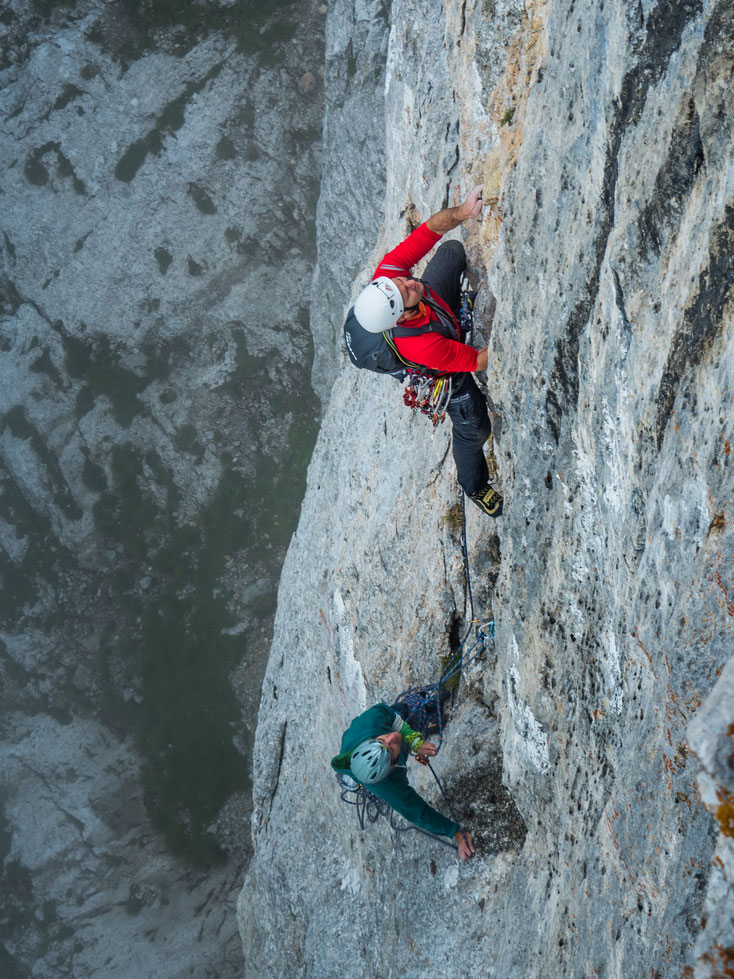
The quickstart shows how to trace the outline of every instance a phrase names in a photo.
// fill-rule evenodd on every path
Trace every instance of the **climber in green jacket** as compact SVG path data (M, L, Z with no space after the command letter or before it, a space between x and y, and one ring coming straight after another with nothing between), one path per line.
M471 834L427 804L408 784L405 764L410 750L419 756L430 757L437 753L436 746L410 727L396 710L380 702L354 718L341 740L341 753L332 759L331 765L337 772L348 774L410 822L432 834L455 838L461 859L466 860L474 854L475 850Z

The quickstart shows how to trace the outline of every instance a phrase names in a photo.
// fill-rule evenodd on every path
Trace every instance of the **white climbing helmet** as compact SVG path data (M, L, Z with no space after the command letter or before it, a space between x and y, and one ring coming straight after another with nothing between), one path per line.
M350 761L350 768L355 778L366 785L377 783L385 778L389 773L393 766L391 755L386 746L376 739L371 739L361 743L352 753Z
M367 331L373 333L383 332L393 327L404 310L403 300L397 287L389 277L381 276L371 282L360 294L354 306L354 315L361 326Z

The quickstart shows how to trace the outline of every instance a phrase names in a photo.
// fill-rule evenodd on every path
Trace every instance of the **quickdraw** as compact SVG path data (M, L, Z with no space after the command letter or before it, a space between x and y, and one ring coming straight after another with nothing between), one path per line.
M416 374L409 376L407 385L403 395L404 404L413 410L418 410L430 419L434 427L441 423L445 420L447 407L452 395L453 383L450 377L431 378Z

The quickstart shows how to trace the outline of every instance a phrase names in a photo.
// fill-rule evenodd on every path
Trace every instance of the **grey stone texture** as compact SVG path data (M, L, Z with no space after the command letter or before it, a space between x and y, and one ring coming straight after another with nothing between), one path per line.
M364 89L368 111L338 115L347 53L340 25L359 22L364 45L386 5L334 0L328 10L327 78L343 79L327 97L326 168L319 210L319 280L342 285L341 297L316 289L314 316L338 353L319 376L335 378L309 472L301 519L283 567L270 660L262 692L254 760L253 857L238 904L247 976L458 976L633 979L725 975L731 967L731 843L712 814L712 779L730 793L729 686L731 669L734 589L731 498L733 485L732 188L732 8L724 2L631 3L394 1L390 7L381 136L374 136L377 85L365 68L379 59L383 37L358 51L352 82ZM470 619L454 510L457 490L446 425L435 430L402 407L398 384L345 365L339 342L343 314L383 252L442 205L456 203L478 181L500 206L459 230L482 288L477 324L487 337L489 289L498 297L489 343L488 394L501 420L488 451L506 513L494 524L472 508L467 526L476 617L496 619L496 641L463 678L436 771L480 842L475 860L461 864L452 851L410 833L395 837L382 821L360 832L354 813L341 805L329 761L351 716L415 683L436 680L457 630ZM412 765L410 780L434 805L442 804L429 773ZM351 217L349 248L334 249ZM496 788L500 780L520 819Z
M730 659L712 691L689 726L687 741L702 765L697 781L700 797L715 819L719 832L702 917L702 929L695 946L695 977L726 976L731 969L734 944L734 813L734 659Z

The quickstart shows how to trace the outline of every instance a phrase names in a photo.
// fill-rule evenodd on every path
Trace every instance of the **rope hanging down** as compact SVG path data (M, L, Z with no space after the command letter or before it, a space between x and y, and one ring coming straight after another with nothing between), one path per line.
M396 703L405 703L410 709L406 719L409 725L426 736L438 729L437 754L443 743L443 701L449 697L445 685L460 674L462 670L482 654L487 640L494 642L494 619L481 623L475 617L466 536L465 494L460 490L462 514L462 548L470 616L469 625L455 653L450 659L443 674L436 683L408 688L397 697ZM401 825L396 822L396 814L388 804L374 795L362 785L347 776L337 776L341 787L340 794L343 802L356 807L360 829L365 830L365 820L372 824L381 816L387 818L391 829L398 833L413 831L421 833L448 847L458 850L457 846L445 839L412 825ZM452 819L460 825L453 808L440 780L428 759L415 754L414 759L429 768L449 809ZM476 631L476 637L469 650L463 651L473 627Z

